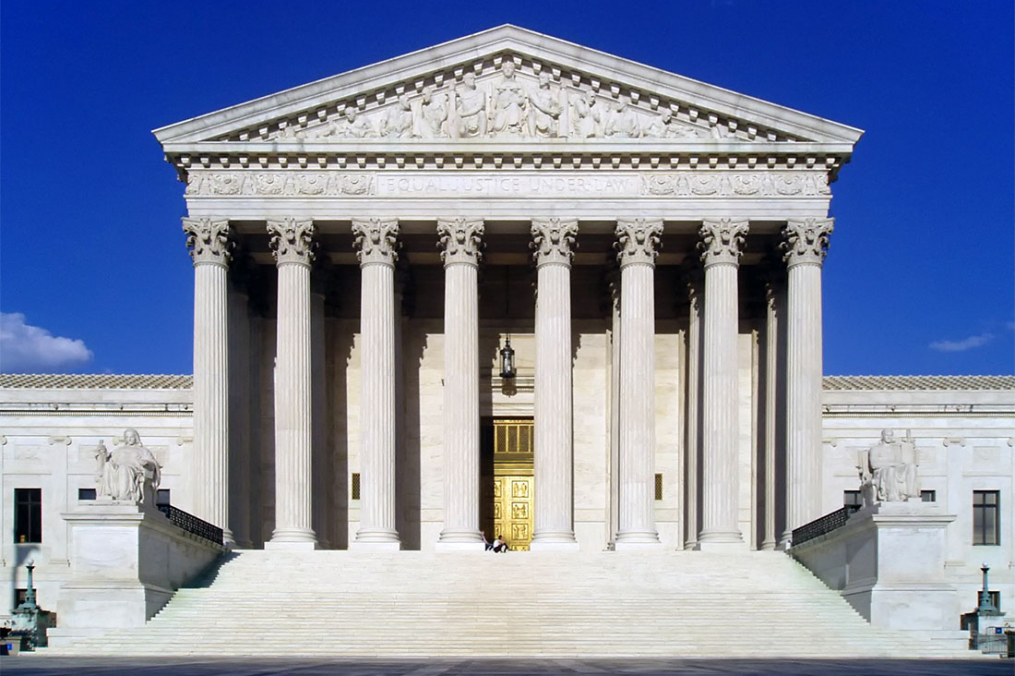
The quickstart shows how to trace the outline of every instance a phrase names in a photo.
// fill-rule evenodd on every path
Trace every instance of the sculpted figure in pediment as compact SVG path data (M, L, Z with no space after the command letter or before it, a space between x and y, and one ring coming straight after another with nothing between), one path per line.
M637 138L641 136L640 122L637 115L625 101L617 101L613 105L609 116L607 120L605 134L608 137L620 139L631 138Z
M448 135L446 125L448 114L447 95L435 93L432 86L424 88L418 116L417 134L420 138L428 139L444 138Z
M386 116L381 120L380 129L381 136L389 138L407 138L412 135L413 115L408 95L403 94L398 97L397 105L390 107Z
M377 133L373 126L367 118L359 116L355 107L347 105L340 118L331 122L320 131L313 135L308 135L308 138L325 138L356 139L378 137Z
M693 139L708 136L708 132L679 121L672 111L667 110L651 121L644 131L644 136L655 138L686 139Z
M463 76L463 87L454 89L453 95L456 102L456 120L452 127L452 137L457 138L485 137L487 128L487 99L486 92L477 86L474 73L466 72Z
M540 72L538 88L530 95L529 127L530 135L537 137L552 138L558 136L559 120L562 111L558 88L551 87L551 80L549 72Z
M525 136L525 115L526 97L521 84L515 77L516 66L513 61L507 60L502 65L502 79L495 89L494 96L494 110L492 130L495 135L504 135Z
M578 138L583 139L602 136L602 107L597 105L597 99L592 91L586 91L572 95L570 101L574 114L572 118L572 134Z

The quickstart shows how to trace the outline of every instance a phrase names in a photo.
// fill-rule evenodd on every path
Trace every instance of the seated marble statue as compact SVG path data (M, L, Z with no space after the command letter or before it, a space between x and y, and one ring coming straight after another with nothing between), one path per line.
M886 429L882 431L880 442L869 449L861 463L861 485L865 500L879 502L898 502L921 498L917 475L918 465L915 443L909 438L896 441L893 430Z
M141 504L147 499L154 502L154 494L159 485L161 477L161 468L153 453L143 445L136 430L128 428L123 435L123 443L110 452L101 440L95 454L98 465L96 475L96 497Z

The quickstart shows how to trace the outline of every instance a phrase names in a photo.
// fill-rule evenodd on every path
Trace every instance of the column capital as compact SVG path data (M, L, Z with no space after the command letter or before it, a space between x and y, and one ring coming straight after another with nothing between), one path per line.
M705 268L718 264L739 265L739 259L743 252L745 238L749 228L748 221L726 218L718 219L705 219L699 231L701 239L699 246L701 252L701 259Z
M621 268L631 264L643 264L654 266L655 259L658 254L663 227L662 219L633 218L635 219L618 219L615 234L617 241L614 246L617 251L617 260Z
M534 257L537 267L546 264L559 264L570 266L573 256L573 252L576 247L575 242L578 229L577 219L552 217L532 219L531 232L533 240L530 245L534 252Z
M277 265L293 263L309 267L315 258L313 236L315 228L312 219L300 219L288 217L281 219L268 219L267 224L267 229L270 235L269 245L271 249Z
M459 217L439 218L437 228L441 259L445 266L462 263L475 266L482 260L482 239L485 233L484 223L482 219Z
M190 254L194 265L205 264L212 264L227 266L231 260L234 244L230 237L231 232L228 218L182 218L183 230L187 236L186 245L190 250Z
M781 246L784 260L788 267L800 264L822 265L829 245L829 237L833 230L834 218L823 219L809 218L788 220L783 230L783 241Z
M398 220L394 218L368 218L366 219L354 219L352 223L352 230L355 238L354 244L361 267L371 264L381 264L393 267L398 259L397 246L397 239L399 232Z

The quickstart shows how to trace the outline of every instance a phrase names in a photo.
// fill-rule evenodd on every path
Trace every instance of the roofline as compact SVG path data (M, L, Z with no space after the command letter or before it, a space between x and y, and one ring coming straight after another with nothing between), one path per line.
M273 119L349 96L370 88L371 80L390 81L421 76L421 68L426 67L426 72L449 67L464 60L484 58L508 50L527 53L535 49L547 59L594 71L598 76L615 78L632 86L650 91L660 89L670 90L698 100L702 106L732 117L753 119L759 123L805 137L815 137L823 141L855 143L863 136L863 130L709 84L509 24L497 27L362 67L153 130L153 134L161 144L197 141L227 133L258 118Z

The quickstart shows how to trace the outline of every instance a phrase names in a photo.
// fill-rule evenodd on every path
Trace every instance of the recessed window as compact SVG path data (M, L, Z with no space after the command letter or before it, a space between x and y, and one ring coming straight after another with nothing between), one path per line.
M999 591L992 590L987 592L989 601L992 606L1000 612L1001 610L1001 596ZM978 608L982 593L982 591L977 591L976 596L977 606Z
M843 493L843 506L848 507L856 506L857 507L862 506L863 502L862 497L862 492L858 490L845 490Z
M156 502L157 506L167 505L171 505L170 497L171 499L171 493L170 489L157 489Z
M993 490L978 490L973 492L973 545L1000 545L1000 529L999 516L1000 500L999 491Z
M351 476L351 500L360 500L360 473L353 473Z
M15 516L15 543L41 543L42 539L41 532L41 488L14 488Z
M655 500L659 501L663 500L663 474L657 473L655 476L654 486L655 488Z
M936 490L921 490L921 500L924 502L936 502Z
M78 501L92 501L96 499L96 489L92 488L78 488Z
M23 604L27 596L27 588L16 588L14 591L14 609ZM36 596L36 602L38 606L38 590Z

